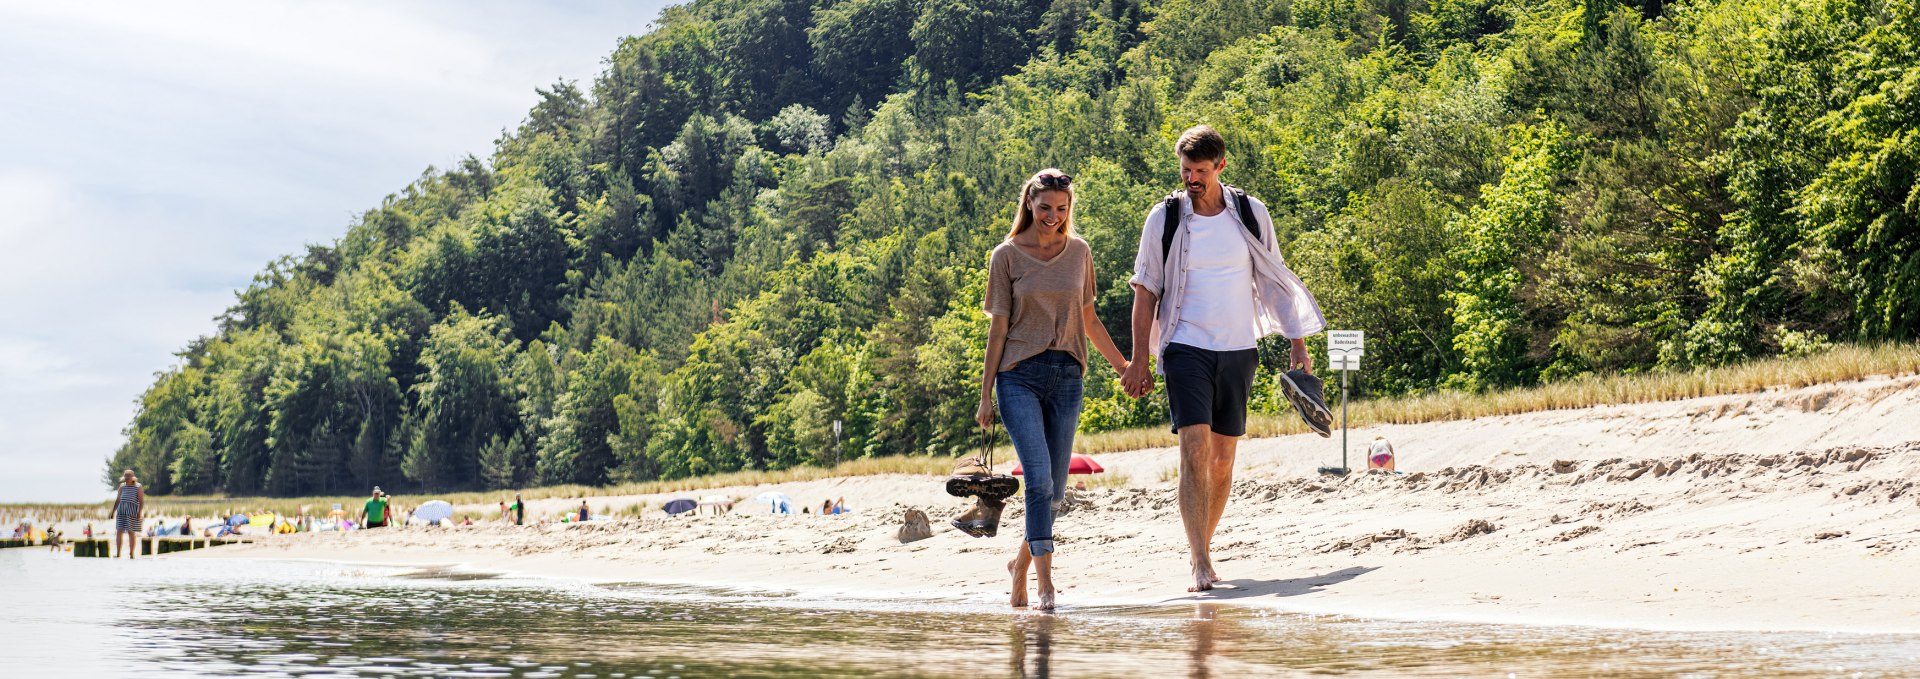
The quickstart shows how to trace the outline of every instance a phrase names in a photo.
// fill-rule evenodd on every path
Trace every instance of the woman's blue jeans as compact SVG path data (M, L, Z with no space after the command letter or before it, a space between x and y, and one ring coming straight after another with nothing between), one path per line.
M1082 406L1083 367L1070 353L1053 350L1019 362L1011 370L997 373L995 383L999 415L1005 426L1020 461L1025 482L1025 538L1034 557L1054 552L1054 503L1065 495L1072 447Z

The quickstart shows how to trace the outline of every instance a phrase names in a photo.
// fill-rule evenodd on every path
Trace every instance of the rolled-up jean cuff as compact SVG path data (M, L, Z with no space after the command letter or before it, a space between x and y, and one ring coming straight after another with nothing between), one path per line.
M1053 539L1047 539L1043 540L1035 540L1029 541L1029 551L1031 556L1038 556L1050 554L1054 551L1055 545Z

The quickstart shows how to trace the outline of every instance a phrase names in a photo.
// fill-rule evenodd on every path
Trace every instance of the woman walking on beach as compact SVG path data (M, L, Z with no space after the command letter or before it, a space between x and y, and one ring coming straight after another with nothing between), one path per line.
M1070 456L1081 408L1088 338L1116 371L1125 372L1127 364L1094 311L1095 281L1089 245L1073 234L1072 215L1074 196L1071 177L1054 168L1035 173L1021 188L1010 235L992 251L984 308L992 316L976 420L986 429L995 418L995 401L1022 466L1025 483L1025 538L1008 568L1012 577L1012 606L1027 606L1026 575L1030 564L1037 578L1038 611L1056 607L1051 567L1054 550L1053 517L1066 488Z
M138 483L134 470L128 469L123 471L121 482L117 488L114 513L116 533L115 544L115 558L119 555L123 537L126 544L126 557L136 558L139 546L138 541L142 523L142 515L144 507L144 491Z

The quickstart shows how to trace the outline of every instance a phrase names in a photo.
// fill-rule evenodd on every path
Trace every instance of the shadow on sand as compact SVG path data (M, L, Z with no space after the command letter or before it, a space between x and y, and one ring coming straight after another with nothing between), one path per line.
M1194 593L1164 600L1168 602L1187 601L1226 600L1267 596L1276 597L1298 596L1323 591L1325 587L1345 582L1381 568L1377 567L1351 567L1316 576L1281 580L1259 580L1247 579L1227 580L1218 582L1213 590Z

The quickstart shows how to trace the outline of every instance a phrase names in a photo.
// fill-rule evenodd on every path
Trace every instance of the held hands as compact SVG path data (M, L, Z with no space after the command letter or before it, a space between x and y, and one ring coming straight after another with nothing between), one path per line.
M1152 391L1154 387L1154 378L1150 370L1148 361L1131 361L1122 373L1122 388L1128 396L1134 398L1140 398Z

